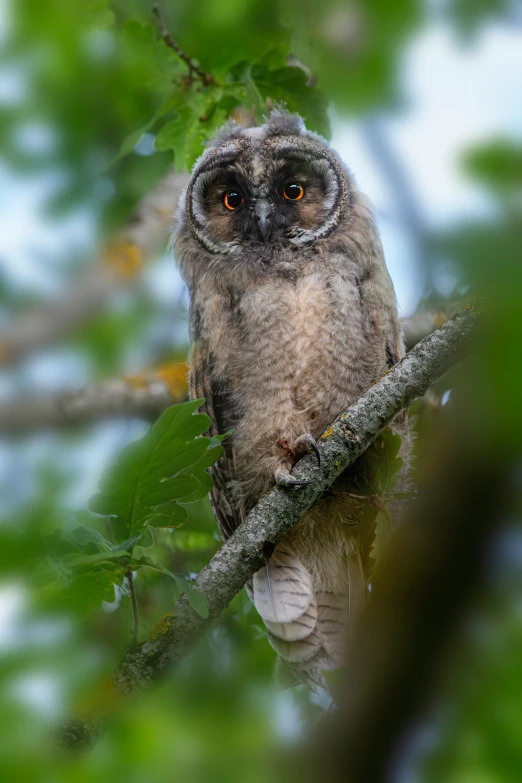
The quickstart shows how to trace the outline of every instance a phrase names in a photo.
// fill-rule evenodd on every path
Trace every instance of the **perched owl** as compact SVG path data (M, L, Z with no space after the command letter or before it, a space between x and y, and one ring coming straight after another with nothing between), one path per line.
M228 123L197 162L180 205L174 245L177 262L190 293L191 396L203 399L212 423L211 434L234 432L225 442L225 455L213 469L215 485L210 498L223 538L230 536L262 494L277 483L289 488L299 484L290 474L294 463L305 451L317 451L316 441L331 422L402 356L403 347L394 291L369 204L357 189L353 177L324 139L306 130L300 116L275 109L263 126L247 129ZM365 600L371 532L359 530L351 473L345 472L326 495L287 534L247 589L267 628L269 640L295 679L313 686L325 684L322 672L341 664L348 616Z

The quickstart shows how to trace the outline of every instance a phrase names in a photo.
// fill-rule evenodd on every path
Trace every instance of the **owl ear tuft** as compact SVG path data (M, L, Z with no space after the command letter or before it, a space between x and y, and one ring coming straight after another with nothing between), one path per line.
M300 115L296 113L290 113L284 108L284 104L280 104L273 109L267 119L264 129L266 138L278 135L298 136L306 131L304 122Z

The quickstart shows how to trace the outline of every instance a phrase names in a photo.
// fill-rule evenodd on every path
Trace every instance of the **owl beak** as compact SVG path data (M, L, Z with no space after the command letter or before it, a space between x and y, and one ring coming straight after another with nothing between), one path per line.
M272 212L272 205L264 199L260 199L255 205L254 210L258 223L259 232L265 245L267 244L270 234L272 226L271 220Z

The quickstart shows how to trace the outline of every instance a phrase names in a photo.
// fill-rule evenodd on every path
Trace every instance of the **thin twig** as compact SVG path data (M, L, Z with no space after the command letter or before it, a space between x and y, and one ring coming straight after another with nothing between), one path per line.
M125 574L129 588L131 603L133 623L132 642L133 645L137 644L139 624L139 619L137 601L133 573L132 569L130 567Z
M193 74L196 74L197 76L205 86L214 85L216 84L214 77L210 74L204 71L189 57L173 39L165 23L157 2L153 2L152 11L156 17L161 36L166 45L170 48L185 62L189 69L189 80L193 81Z

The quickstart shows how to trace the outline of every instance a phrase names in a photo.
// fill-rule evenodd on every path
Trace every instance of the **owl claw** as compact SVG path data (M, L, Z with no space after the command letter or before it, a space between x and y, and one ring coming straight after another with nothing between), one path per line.
M304 486L312 483L312 480L300 480L293 477L290 473L295 457L304 452L314 452L317 458L318 466L321 466L321 458L318 445L311 433L306 433L297 438L292 447L284 437L279 439L276 444L285 454L286 458L275 471L275 478L277 485L281 486L290 487Z
M304 486L312 483L311 480L301 480L297 479L290 475L288 467L279 467L275 472L275 476L276 484L280 486L289 487Z
M318 445L315 439L312 434L306 433L298 438L295 443L295 451L298 451L300 447L309 453L314 452L317 458L318 466L321 467L321 457Z

